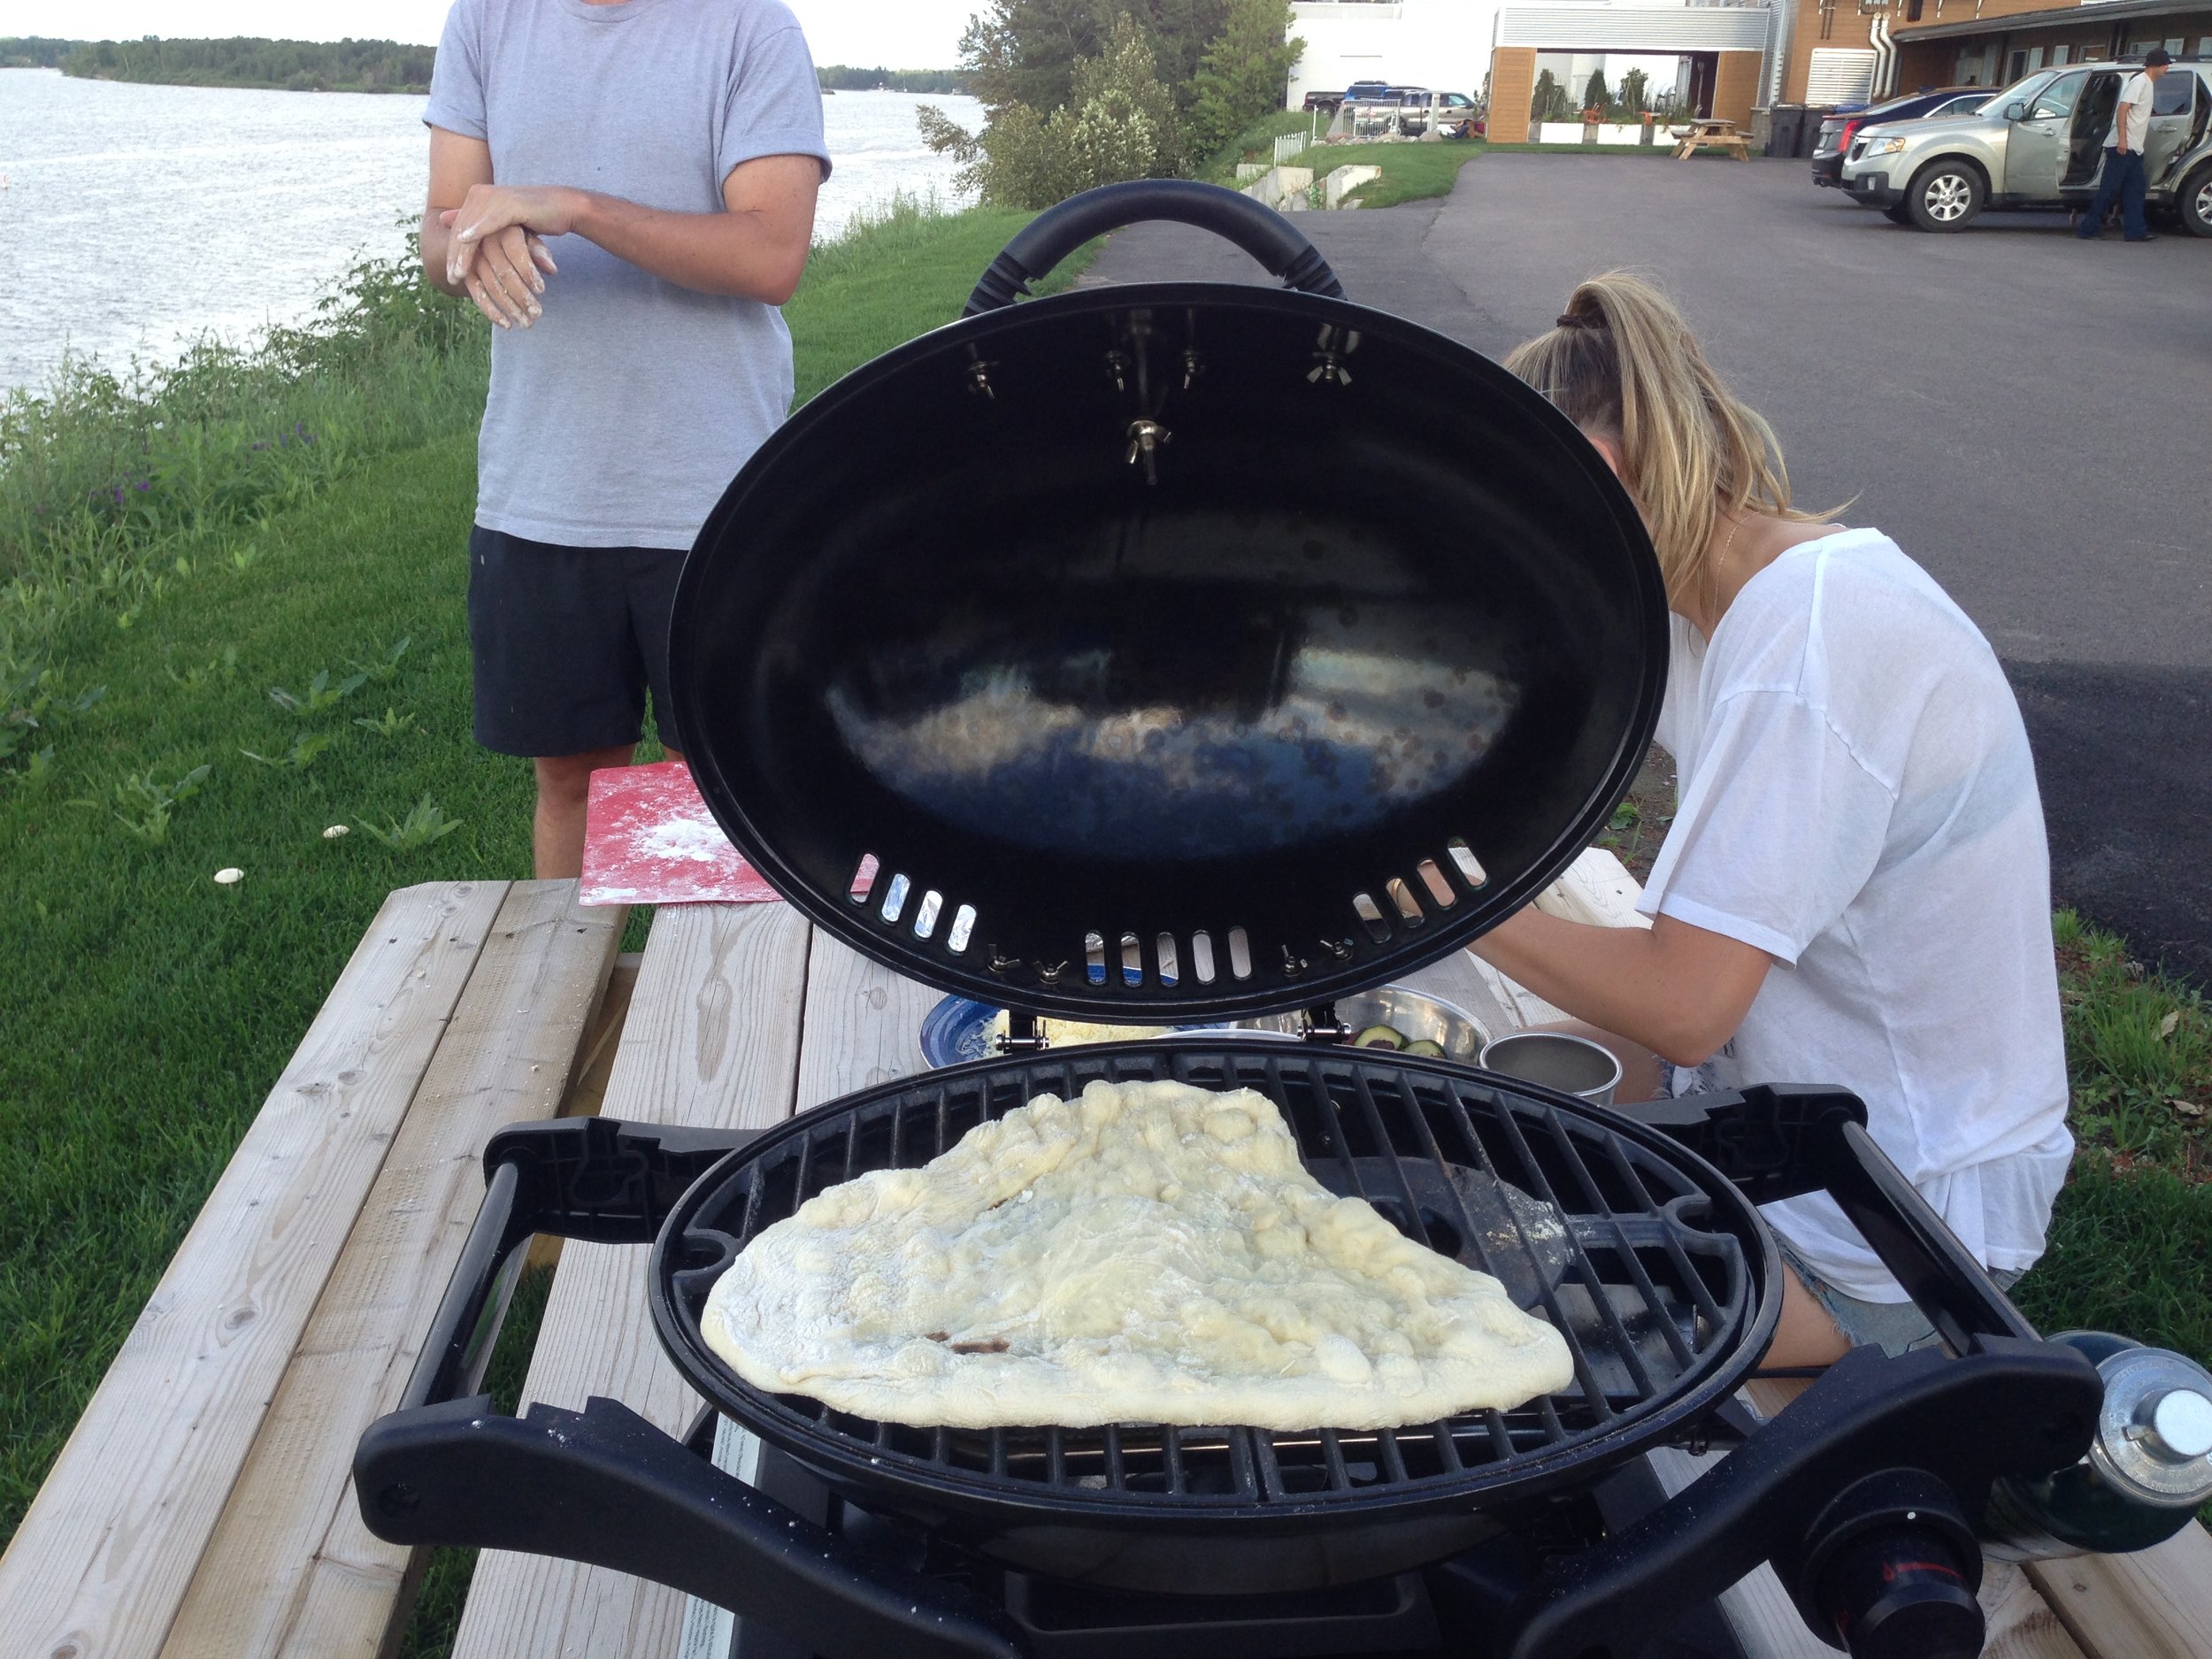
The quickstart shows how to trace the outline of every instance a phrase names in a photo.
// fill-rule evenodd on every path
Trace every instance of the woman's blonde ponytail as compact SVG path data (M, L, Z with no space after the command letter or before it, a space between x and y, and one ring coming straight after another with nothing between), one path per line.
M1712 578L1706 563L1718 517L1752 511L1811 522L1825 517L1795 511L1779 445L1766 421L1732 394L1711 367L1678 310L1648 281L1623 271L1594 277L1576 288L1554 330L1517 348L1506 360L1507 368L1536 388L1586 433L1609 439L1619 448L1624 483L1637 499L1652 536L1670 595L1679 607L1685 599L1709 601Z

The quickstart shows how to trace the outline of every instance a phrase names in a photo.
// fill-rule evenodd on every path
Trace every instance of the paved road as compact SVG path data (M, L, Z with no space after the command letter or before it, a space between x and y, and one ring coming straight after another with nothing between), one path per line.
M2077 243L2054 215L1992 215L1957 235L1917 234L1809 185L1803 163L1732 164L1502 154L1477 160L1445 202L1302 219L1356 299L1417 319L1494 357L1549 324L1579 277L1623 265L1656 275L1680 302L1720 371L1777 426L1801 503L1850 503L1847 521L1882 526L1939 578L1986 632L2011 673L2038 752L2060 899L2128 936L2139 954L2212 983L2212 243L2173 234L2149 246ZM1233 250L1180 227L1151 226L1114 237L1087 280L1267 280Z

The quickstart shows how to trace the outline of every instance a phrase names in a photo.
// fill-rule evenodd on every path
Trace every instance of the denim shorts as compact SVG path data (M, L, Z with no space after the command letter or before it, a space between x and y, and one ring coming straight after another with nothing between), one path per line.
M1778 1229L1774 1235L1781 1256L1854 1346L1879 1346L1893 1358L1909 1350L1935 1344L1940 1340L1926 1316L1913 1302L1873 1302L1849 1295L1825 1280L1793 1248ZM2022 1276L2016 1271L1988 1269L1988 1276L2002 1290L2008 1290Z
M1831 1284L1776 1230L1775 1238L1781 1256L1854 1346L1878 1345L1893 1356L1939 1340L1930 1321L1914 1302L1875 1302L1855 1297ZM1669 1067L1663 1072L1662 1096L1671 1099L1713 1092L1720 1087L1715 1063L1709 1061L1699 1068ZM2016 1271L1991 1269L1988 1275L2001 1289L2008 1290L2022 1276Z

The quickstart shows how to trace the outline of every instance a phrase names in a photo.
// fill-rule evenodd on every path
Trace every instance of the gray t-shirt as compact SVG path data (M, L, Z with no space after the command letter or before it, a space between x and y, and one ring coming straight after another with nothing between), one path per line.
M728 482L786 415L794 389L790 338L778 309L755 301L687 290L572 234L548 242L557 265L534 327L494 331L490 389L480 441L479 525L526 538L570 546L687 548ZM723 182L738 165L764 156L804 153L828 164L817 75L798 23L780 0L455 0L435 61L426 123L488 142L498 182L580 187L674 212L721 211Z

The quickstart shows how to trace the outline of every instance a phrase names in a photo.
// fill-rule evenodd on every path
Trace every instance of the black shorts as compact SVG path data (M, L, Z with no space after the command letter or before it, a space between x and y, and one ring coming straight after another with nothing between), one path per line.
M668 638L675 589L685 555L683 549L577 548L534 541L478 526L471 533L468 615L474 672L474 734L480 744L496 752L528 757L557 757L633 744L641 737L649 690L662 743L679 749L668 687Z

